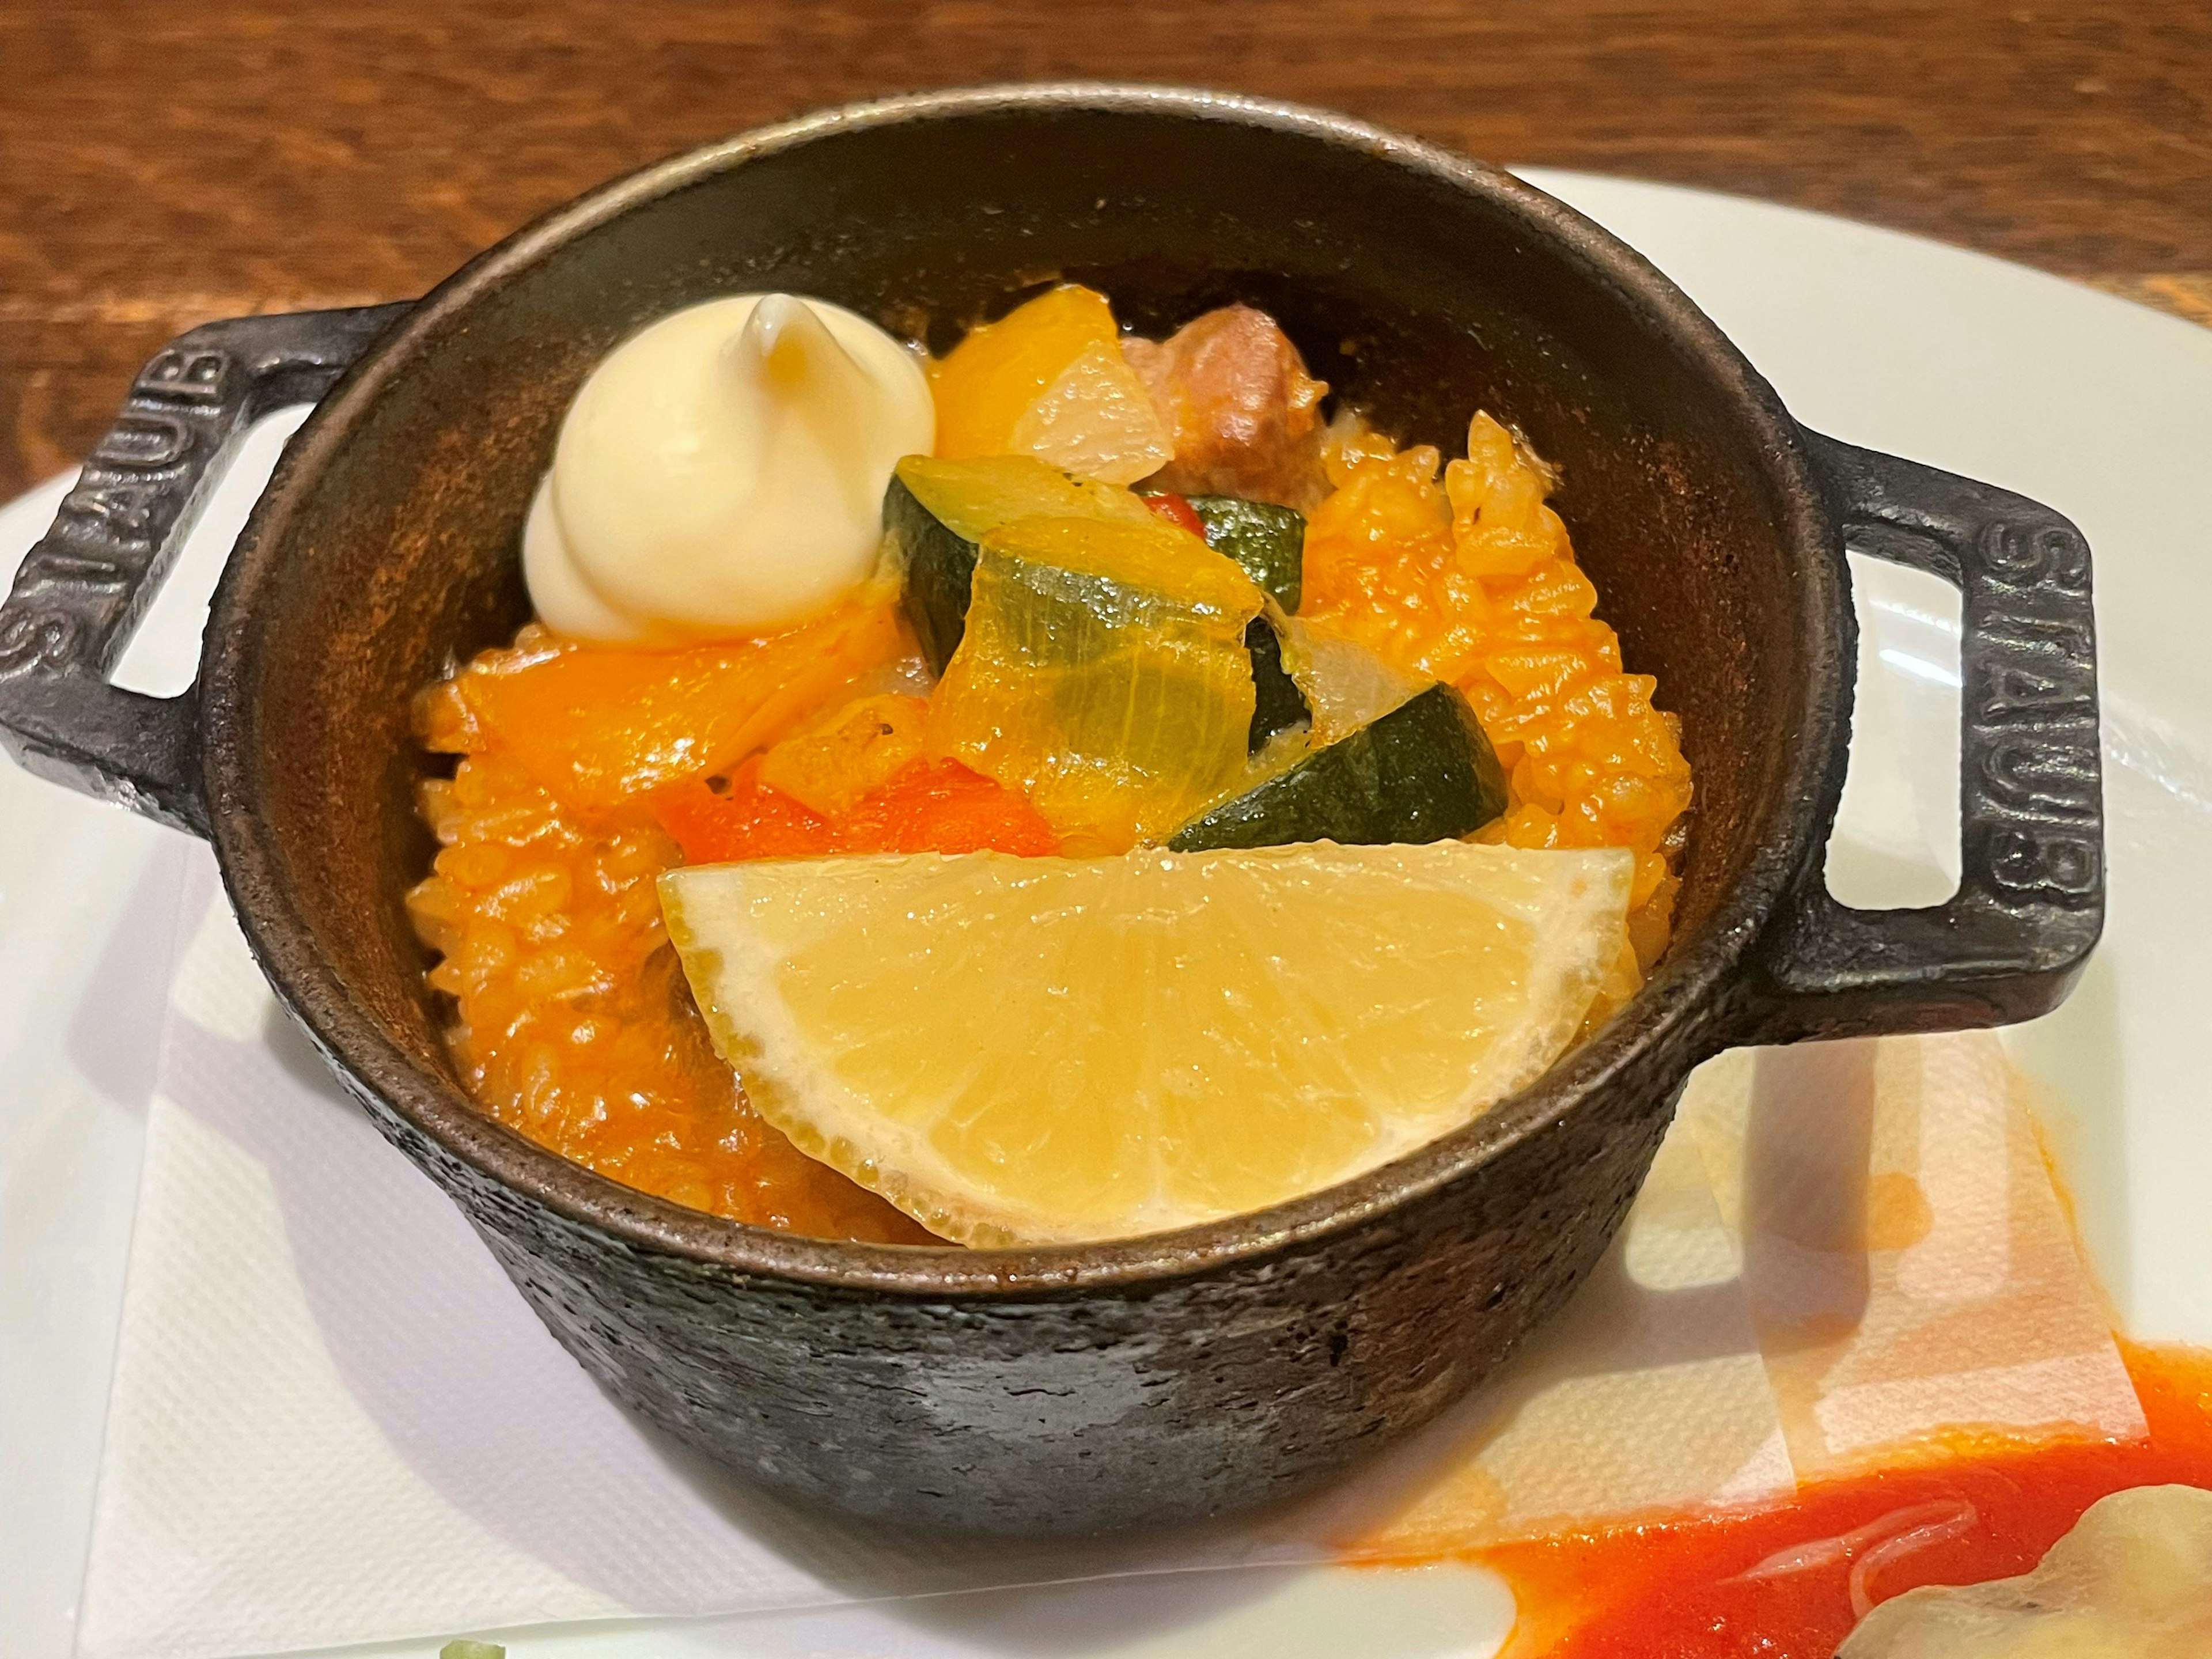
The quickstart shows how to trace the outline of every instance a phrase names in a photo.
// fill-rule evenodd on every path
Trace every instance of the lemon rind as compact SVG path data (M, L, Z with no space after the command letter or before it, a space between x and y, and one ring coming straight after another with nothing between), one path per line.
M962 1193L963 1179L927 1142L925 1131L869 1115L868 1104L830 1073L774 990L778 955L744 926L714 929L728 945L708 945L690 913L698 876L711 869L724 878L713 897L741 905L747 875L782 861L674 870L659 878L664 915L717 1049L736 1071L753 1106L805 1154L832 1166L940 1236L972 1246L1076 1243L1165 1231L1238 1212L1152 1200L1109 1224L1028 1212L996 1198L979 1200ZM1544 1000L1552 1017L1520 1028L1518 1048L1488 1067L1487 1085L1436 1112L1380 1118L1384 1132L1310 1190L1358 1177L1456 1130L1540 1076L1572 1042L1617 952L1632 873L1633 856L1617 848L1538 853L1457 842L1431 843L1430 848L1342 848L1324 842L1292 848L1131 856L1189 860L1280 859L1307 854L1427 854L1436 848L1461 848L1476 859L1574 860L1567 886L1544 886L1536 950L1524 971L1529 1001ZM890 855L839 863L901 866L997 859L1036 876L1039 866L1088 862L986 854ZM865 1152L842 1122L865 1121L871 1150ZM1583 925L1555 925L1571 905ZM1537 988L1555 985L1560 993L1540 1000Z

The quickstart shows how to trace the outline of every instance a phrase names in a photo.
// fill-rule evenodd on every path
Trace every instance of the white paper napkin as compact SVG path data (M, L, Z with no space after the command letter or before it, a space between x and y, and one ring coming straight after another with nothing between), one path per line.
M2112 1336L2110 1311L2087 1276L2001 1044L1992 1032L1735 1052L1700 1070L1686 1097L1680 1124L1698 1146L1722 1211L1746 1250L1745 1288L1796 1468L1805 1480L1856 1473L1953 1427L2077 1428L2119 1439L2142 1437L2146 1422Z
M726 1478L616 1407L552 1340L452 1205L379 1136L280 1013L246 950L203 855L185 884L186 923L148 1136L78 1639L81 1654L188 1659L556 1620L763 1610L993 1583L1036 1582L1158 1565L1226 1565L1255 1554L1244 1538L1202 1540L1199 1556L1147 1561L1139 1545L1106 1551L888 1540L787 1510Z
M1708 1176L1735 1120L1716 1108L1698 1121L1719 1150L1677 1129L1614 1248L1583 1294L1497 1381L1397 1451L1309 1504L1179 1535L1103 1546L953 1542L863 1531L766 1499L668 1442L614 1406L550 1339L447 1200L380 1138L282 1016L245 950L203 852L186 881L180 952L152 1109L78 1638L83 1659L206 1659L562 1620L763 1611L994 1585L1454 1549L1643 1511L1768 1498L1792 1489L1795 1444L1758 1337L1781 1314L1746 1297L1743 1240ZM2107 1431L2136 1408L2108 1338L2067 1408ZM1941 1397L1983 1424L2045 1421L2041 1405L1966 1384ZM2069 1309L2094 1299L2076 1263L2071 1284L2039 1283ZM2066 1353L2080 1351L2078 1318L2064 1325Z
M1794 1491L1796 1478L1741 1283L1741 1250L1716 1205L1696 1149L1686 1135L1668 1136L1616 1243L1569 1305L1498 1377L1372 1466L1285 1521L1285 1535L1329 1540L1341 1557L1371 1559L1425 1558L1620 1516L1770 1500Z

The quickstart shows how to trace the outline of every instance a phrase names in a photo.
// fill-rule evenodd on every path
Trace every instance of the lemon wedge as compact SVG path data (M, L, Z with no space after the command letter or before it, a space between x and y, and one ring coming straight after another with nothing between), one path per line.
M1066 1243L1139 1235L1267 1206L1378 1166L1461 1126L1545 1070L1571 1042L1619 951L1634 861L1624 850L1531 851L1449 841L1419 846L1298 846L1091 859L926 854L683 867L660 878L664 915L715 1041L758 1109L805 1152L876 1191L938 1234L974 1244Z

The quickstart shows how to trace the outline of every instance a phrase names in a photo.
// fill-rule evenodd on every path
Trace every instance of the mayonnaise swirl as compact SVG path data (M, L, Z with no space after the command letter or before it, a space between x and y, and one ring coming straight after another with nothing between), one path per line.
M645 643L768 631L823 613L869 577L878 554L882 498L898 459L933 450L936 415L919 357L867 319L829 302L781 295L745 295L706 302L662 319L619 346L588 377L564 418L553 464L533 502L524 535L525 579L539 619L558 633L592 640Z

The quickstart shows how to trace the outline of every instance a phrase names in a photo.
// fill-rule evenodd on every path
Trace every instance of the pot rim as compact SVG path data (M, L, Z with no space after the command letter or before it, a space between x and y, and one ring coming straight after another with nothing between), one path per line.
M472 301L597 225L722 172L837 134L949 118L1075 111L1174 116L1280 131L1365 153L1504 206L1653 322L1715 388L1766 458L1780 532L1802 551L1797 623L1812 639L1851 627L1840 540L1797 425L1769 385L1712 321L1649 261L1573 209L1496 167L1350 117L1313 107L1200 88L1072 80L958 88L853 103L751 130L653 164L591 190L532 222L463 265L377 342L315 410L287 448L214 593L204 647L199 717L211 840L247 941L281 999L337 1067L422 1134L491 1180L567 1219L632 1247L738 1273L868 1295L932 1300L1151 1289L1359 1228L1458 1179L1579 1108L1657 1043L1699 1059L1729 1044L1736 1022L1731 976L1805 861L1817 855L1835 808L1851 698L1847 672L1802 684L1764 839L1744 852L1732 887L1693 935L1677 941L1628 1006L1534 1082L1456 1131L1352 1180L1261 1210L1161 1233L1092 1243L991 1249L853 1243L800 1237L718 1217L631 1189L527 1139L483 1114L456 1084L418 1066L317 950L255 804L252 758L234 741L245 676L238 622L287 533L304 483L322 470L391 382L465 319Z

